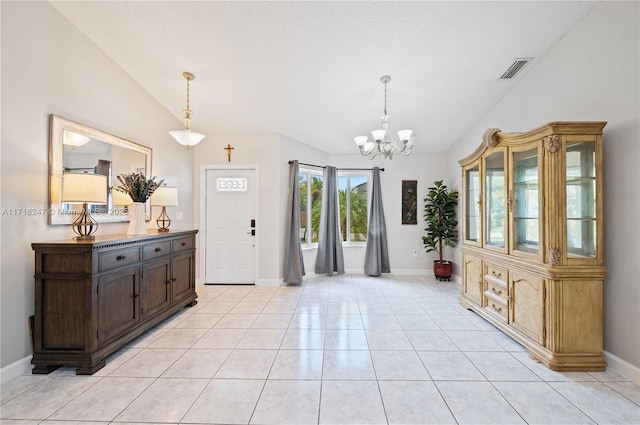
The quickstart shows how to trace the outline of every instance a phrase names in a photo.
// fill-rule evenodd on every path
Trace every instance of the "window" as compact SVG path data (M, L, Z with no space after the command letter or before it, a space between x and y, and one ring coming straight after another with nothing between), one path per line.
M339 203L340 225L340 230L343 242L366 242L367 238L368 220L368 187L369 175L357 174L342 172L338 172L338 187Z
M340 231L343 242L366 243L368 224L368 189L370 173L338 172L338 189L340 224ZM303 246L318 242L323 185L322 171L301 169L299 173L300 223L300 238Z
M323 175L317 171L301 170L299 173L299 195L300 203L299 207L300 215L300 238L302 244L318 243L318 239L320 224L320 216L323 185Z
M216 190L220 192L226 192L230 191L235 192L247 192L247 179L242 177L229 177L225 178L220 176L216 181Z

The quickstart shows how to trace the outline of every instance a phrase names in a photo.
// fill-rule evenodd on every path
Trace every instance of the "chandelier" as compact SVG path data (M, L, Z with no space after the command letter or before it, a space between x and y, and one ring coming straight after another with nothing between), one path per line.
M183 77L187 80L186 103L186 109L182 109L185 115L185 130L177 130L169 131L169 134L179 143L183 145L188 149L191 146L198 144L205 136L204 134L191 131L190 124L191 120L190 116L192 112L189 108L189 82L195 78L194 74L187 72L183 72Z
M380 82L384 84L384 114L381 118L381 123L382 129L372 130L373 141L368 141L368 136L358 136L354 138L355 143L362 155L367 156L371 159L381 156L388 159L392 159L395 153L401 153L406 156L410 155L415 140L412 136L412 130L405 129L397 132L398 139L388 131L390 123L390 117L387 113L387 85L391 78L389 75L384 75L380 78Z

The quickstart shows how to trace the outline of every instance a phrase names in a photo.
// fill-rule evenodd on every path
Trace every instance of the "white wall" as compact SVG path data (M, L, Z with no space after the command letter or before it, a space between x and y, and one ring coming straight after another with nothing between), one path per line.
M602 2L576 28L566 35L537 67L530 70L498 104L459 140L447 154L449 179L455 182L456 188L461 188L461 173L457 161L471 154L480 143L483 132L490 127L496 127L508 132L526 131L550 121L608 120L603 137L605 263L608 273L604 286L604 349L636 367L640 367L640 315L638 307L640 300L640 255L638 239L640 232L638 221L640 215L639 162L640 158L639 55L639 2ZM456 260L460 264L461 256L457 249Z
M192 153L173 141L167 132L182 125L109 58L71 25L49 5L43 2L0 2L1 12L2 72L1 187L0 196L2 208L46 208L48 195L48 115L52 113L153 148L152 173L178 187L180 207L186 213L183 221L174 223L172 227L193 228ZM0 319L1 367L31 355L27 321L34 308L34 257L29 243L37 241L70 240L73 235L70 226L48 226L46 215L4 215L0 217L1 236L0 283L1 314ZM126 233L126 223L100 224L98 234Z

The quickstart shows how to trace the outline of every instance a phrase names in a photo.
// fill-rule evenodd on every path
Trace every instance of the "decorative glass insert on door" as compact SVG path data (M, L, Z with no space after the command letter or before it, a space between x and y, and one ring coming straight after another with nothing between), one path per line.
M596 175L595 142L568 142L566 150L566 184L567 252L569 256L588 257L596 257Z
M220 192L247 192L247 179L243 177L221 177L216 179L216 190Z
M492 154L487 157L485 163L485 194L486 216L486 222L485 245L505 248L506 223L505 204L506 206L505 175L505 162L503 150Z
M465 228L466 232L465 236L465 240L473 242L478 242L481 224L480 217L480 181L479 164L465 171L465 186L466 194L465 198L466 202L465 209L466 214L465 221Z
M538 150L535 148L527 151L517 152L513 153L514 175L514 182L513 197L509 202L513 202L514 218L514 249L521 251L532 253L538 253L539 247L539 218L540 214L539 209L539 181Z

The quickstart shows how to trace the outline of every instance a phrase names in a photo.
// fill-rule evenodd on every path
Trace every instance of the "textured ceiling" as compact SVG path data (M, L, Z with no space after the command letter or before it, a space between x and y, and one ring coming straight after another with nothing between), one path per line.
M378 78L387 73L393 78L388 86L388 105L392 129L413 128L418 152L444 152L527 74L570 29L592 10L596 3L578 1L524 2L296 2L77 1L50 3L182 122L186 85L181 72L190 70L197 77L191 84L192 128L206 133L280 133L331 153L356 153L352 138L380 127L385 90ZM506 82L498 79L516 57L536 58L514 79Z

